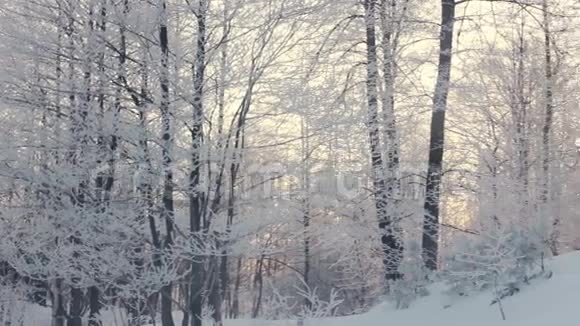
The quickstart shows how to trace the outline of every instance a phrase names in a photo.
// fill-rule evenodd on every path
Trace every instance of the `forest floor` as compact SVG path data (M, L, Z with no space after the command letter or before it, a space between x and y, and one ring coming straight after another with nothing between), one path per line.
M553 273L552 277L537 279L522 287L520 292L501 300L506 320L502 320L502 315L497 304L491 304L495 296L492 291L479 293L468 297L462 296L451 297L445 293L446 286L436 285L429 290L431 294L413 302L410 308L398 311L389 303L378 305L368 313L344 317L330 318L304 321L304 326L384 326L388 325L407 326L441 325L450 326L468 325L473 326L513 325L538 326L552 325L557 326L580 325L580 252L573 252L548 261L547 266ZM50 311L27 306L25 326L50 326ZM293 320L281 321L259 320L227 320L224 326L297 326L297 321ZM124 325L111 320L106 326ZM180 316L176 316L176 325L180 325Z

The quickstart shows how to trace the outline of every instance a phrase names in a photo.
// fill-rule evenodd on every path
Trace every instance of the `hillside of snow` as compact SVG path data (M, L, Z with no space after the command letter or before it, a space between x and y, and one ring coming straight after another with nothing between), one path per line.
M386 304L376 307L369 313L358 316L333 320L316 325L333 326L375 326L384 325L387 321L395 325L406 325L413 326L425 325L425 321L429 321L429 325L440 325L451 326L468 324L473 326L508 325L542 326L549 325L578 325L580 316L579 312L580 302L580 252L574 252L556 258L548 262L548 268L554 273L551 278L534 280L528 285L522 287L520 292L511 297L502 300L506 321L503 321L497 304L490 305L494 297L490 291L469 297L451 298L443 293L444 287L432 289L433 294L418 300L408 309L395 311Z

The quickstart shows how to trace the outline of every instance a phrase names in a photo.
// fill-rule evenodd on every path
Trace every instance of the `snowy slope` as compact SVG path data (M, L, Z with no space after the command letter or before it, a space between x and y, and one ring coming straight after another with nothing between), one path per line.
M443 325L447 326L464 325L517 325L534 326L559 325L580 325L580 252L575 252L557 258L548 263L554 274L552 278L537 280L530 285L522 288L521 292L502 301L507 321L502 320L497 305L489 306L493 298L492 293L483 293L476 296L458 298L454 300L445 295L441 294L442 289L433 289L434 294L419 300L406 310L393 311L388 305L380 305L367 314L349 318L343 318L322 323L316 325L333 326L383 326L389 324L396 325L423 326L427 320L430 325ZM448 305L452 307L443 308Z
M379 305L370 312L362 315L318 320L305 321L304 326L386 326L390 325L405 326L425 326L427 321L429 325L462 326L468 325L473 326L508 325L541 326L552 325L557 326L580 325L580 251L556 258L547 263L554 275L549 279L539 279L524 287L515 296L507 298L502 301L507 321L503 321L497 305L489 305L495 296L490 292L468 297L451 298L443 293L444 287L439 285L431 289L431 295L415 301L410 308L405 310L395 310L388 304ZM295 326L297 321L227 321L225 326Z
M506 325L544 326L549 325L557 326L580 325L580 251L556 258L547 264L553 272L553 277L549 279L538 279L522 289L519 293L502 301L507 321L503 321L497 305L489 305L494 298L491 292L469 297L451 298L443 293L444 286L436 286L430 290L432 294L414 302L410 308L405 310L395 310L388 304L379 305L366 314L353 316L304 321L304 326L386 326L390 325L405 326L424 326L428 321L429 325L462 326L466 325L475 326ZM297 321L235 320L227 320L224 326L297 326ZM26 314L27 318L26 326L49 326L49 312L36 310L31 306ZM123 324L111 322L103 326L114 326ZM176 314L176 325L180 325L180 316Z

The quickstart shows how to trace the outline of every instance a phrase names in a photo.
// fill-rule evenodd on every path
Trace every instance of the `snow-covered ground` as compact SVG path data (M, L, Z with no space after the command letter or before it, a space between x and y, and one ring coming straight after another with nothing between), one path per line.
M432 289L433 294L418 300L408 309L395 311L387 305L381 305L364 315L347 318L342 318L315 325L334 326L383 326L389 324L396 325L423 326L427 321L429 325L443 325L447 326L464 325L477 326L504 325L541 326L552 325L557 326L580 325L580 252L575 252L554 259L548 263L549 267L553 272L553 276L549 279L539 279L522 288L520 292L511 297L505 298L502 302L507 321L503 321L497 305L489 305L494 298L491 292L479 294L475 296L452 298L441 293L444 288Z
M408 310L396 310L387 303L378 306L365 314L353 316L304 321L304 326L383 326L387 325L410 326L438 325L453 326L465 325L476 326L505 325L543 326L550 325L559 326L580 325L580 252L576 252L553 259L547 263L553 273L550 279L536 279L514 296L506 298L502 301L507 321L503 321L497 305L489 305L494 297L491 292L483 293L474 296L452 298L444 294L445 286L434 286L431 290L431 294L414 302ZM224 326L295 326L297 321L227 320ZM40 311L31 307L26 314L25 326L50 326L48 311ZM107 326L123 325L121 323L110 322ZM180 318L176 315L176 324L180 325Z

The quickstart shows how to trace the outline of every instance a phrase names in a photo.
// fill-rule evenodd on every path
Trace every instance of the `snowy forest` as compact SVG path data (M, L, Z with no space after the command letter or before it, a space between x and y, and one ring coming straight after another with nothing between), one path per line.
M491 293L483 308L491 304L499 319L509 319L510 309L501 304L531 284L552 278L551 260L580 249L580 1L569 0L0 0L0 326L173 326L318 325L317 320L339 320L365 314L383 304L395 311L408 310L442 286L446 295L462 298ZM375 323L350 322L362 326L387 325L395 320L387 313Z

